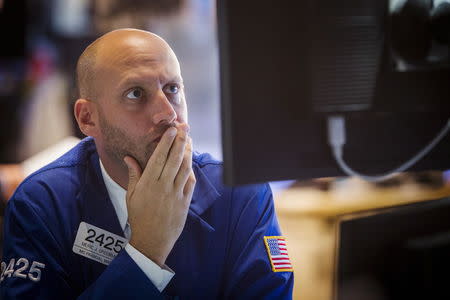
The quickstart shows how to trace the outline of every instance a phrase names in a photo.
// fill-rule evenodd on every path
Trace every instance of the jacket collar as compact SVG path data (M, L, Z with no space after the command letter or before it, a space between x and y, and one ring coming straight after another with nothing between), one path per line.
M83 206L83 215L84 221L88 223L104 229L118 235L124 237L123 231L118 218L114 207L110 199L102 176L97 151L88 157L88 165L85 169L85 183L81 194Z
M194 154L193 170L196 177L196 185L194 189L193 196L191 202L190 209L196 213L196 214L201 215L221 196L216 187L212 184L210 180L201 167L196 161L196 155Z

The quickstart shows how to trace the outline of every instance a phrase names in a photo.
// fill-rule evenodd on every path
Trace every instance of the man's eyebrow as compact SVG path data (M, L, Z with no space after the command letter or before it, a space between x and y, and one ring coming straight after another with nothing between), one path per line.
M127 78L123 80L119 83L119 86L129 85L138 84L147 84L152 81L148 80L147 80L140 78Z
M152 84L154 81L154 77L148 76L144 77L138 76L131 76L125 78L119 82L118 87L128 86L133 85L145 85Z
M172 77L167 81L172 82L183 83L183 79L180 75L176 75Z
M153 84L154 80L154 77L150 76L141 77L139 76L131 76L125 78L119 82L118 86L120 87L125 86L136 85L140 85ZM183 78L179 75L175 75L175 76L167 78L169 79L164 80L168 82L173 82L182 84L184 83Z

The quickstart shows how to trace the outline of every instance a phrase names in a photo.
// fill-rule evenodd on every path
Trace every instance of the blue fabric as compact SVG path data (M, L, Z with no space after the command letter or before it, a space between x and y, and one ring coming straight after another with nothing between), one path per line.
M19 187L8 203L4 221L4 256L2 260L7 265L13 257L17 261L24 257L30 264L21 277L10 273L4 277L0 287L2 299L168 299L176 297L180 299L292 299L293 272L272 272L262 236L281 235L275 214L271 190L268 184L242 186L233 188L224 186L221 179L222 171L221 163L211 158L208 154L194 154L193 166L197 181L185 227L168 258L166 264L177 273L161 294L123 249L108 266L74 253L72 249L79 225L83 221L121 236L123 233L101 176L98 157L93 140L88 137L59 159L28 177ZM33 261L42 263L40 281L31 281L30 276L37 277L30 269Z

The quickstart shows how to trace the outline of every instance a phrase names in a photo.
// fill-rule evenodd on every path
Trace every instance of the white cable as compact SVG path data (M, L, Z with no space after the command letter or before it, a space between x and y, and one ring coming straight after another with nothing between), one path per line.
M345 143L345 119L341 116L333 116L328 118L328 140L332 148L333 156L340 167L348 176L355 176L370 182L376 182L388 179L400 172L404 171L416 163L431 150L435 147L435 146L450 130L450 119L448 119L446 124L444 127L429 144L425 147L409 160L392 171L377 175L373 175L373 176L361 174L353 170L347 165L343 159L343 146Z

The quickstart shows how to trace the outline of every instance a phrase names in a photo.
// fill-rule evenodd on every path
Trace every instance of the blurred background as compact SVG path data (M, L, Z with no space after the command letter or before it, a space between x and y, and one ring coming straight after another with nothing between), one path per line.
M149 30L161 36L172 46L180 62L185 84L191 130L195 150L210 153L218 159L222 159L220 123L219 75L217 40L216 5L213 0L0 0L0 106L0 211L2 216L5 203L24 177L44 164L55 159L83 137L76 125L72 111L76 97L74 73L77 59L87 45L104 33L118 28L131 27ZM339 216L347 214L442 197L450 194L450 173L429 172L417 174L402 174L390 180L379 184L363 182L354 178L322 178L300 181L271 182L281 227L289 242L288 247L296 273L295 299L331 299L333 294L336 250L338 239ZM389 299L388 295L376 281L367 280L362 276L355 276L346 286L345 299ZM367 290L374 297L368 298Z

